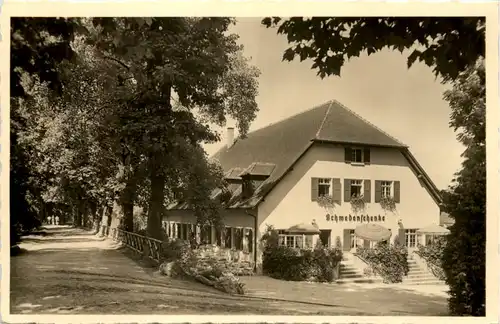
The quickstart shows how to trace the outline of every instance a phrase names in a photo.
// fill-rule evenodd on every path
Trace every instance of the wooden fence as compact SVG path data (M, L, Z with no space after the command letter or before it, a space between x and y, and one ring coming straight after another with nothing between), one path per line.
M151 238L134 233L125 231L117 228L111 228L111 236L116 242L121 242L133 250L144 255L157 262L160 262L162 255L162 246L164 242L153 238ZM104 229L104 233L109 232L109 227L108 229Z

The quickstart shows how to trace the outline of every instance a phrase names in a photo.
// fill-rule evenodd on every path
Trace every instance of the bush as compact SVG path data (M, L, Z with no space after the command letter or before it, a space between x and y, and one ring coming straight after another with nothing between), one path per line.
M263 272L273 278L294 281L300 281L311 280L323 282L331 282L337 279L339 264L342 259L342 251L337 248L325 248L318 246L313 250L302 250L278 245L277 234L271 227L262 239L266 240L263 253Z
M358 247L356 254L368 264L374 273L380 275L385 283L397 283L402 282L403 277L407 275L409 271L409 267L407 259L408 253L406 247L397 244L392 245L386 243L382 244L378 244L373 249Z
M192 251L188 242L180 240L172 240L163 242L162 246L162 250L161 261L175 261L188 258L192 252Z
M163 262L160 266L160 273L169 276L193 279L204 284L227 293L234 294L245 294L244 286L231 270L237 263L218 258L215 253L207 253L207 249L192 250L189 242L178 240L172 240L163 244L162 248L163 254L162 256ZM251 264L249 269L253 270Z
M445 248L446 242L445 238L441 238L433 242L433 244L424 246L420 245L418 246L418 250L415 251L415 255L416 254L426 261L428 267L431 273L437 278L441 280L445 280L446 279L442 263L443 253Z

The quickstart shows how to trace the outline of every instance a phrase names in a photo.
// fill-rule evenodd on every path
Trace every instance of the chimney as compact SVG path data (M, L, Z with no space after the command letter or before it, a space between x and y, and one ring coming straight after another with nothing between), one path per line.
M228 127L227 130L227 138L226 136L227 144L227 148L230 148L234 143L234 128L232 127Z

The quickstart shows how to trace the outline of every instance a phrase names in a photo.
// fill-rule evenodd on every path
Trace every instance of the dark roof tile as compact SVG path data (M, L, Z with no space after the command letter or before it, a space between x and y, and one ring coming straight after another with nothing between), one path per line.
M315 140L332 142L406 148L406 146L355 113L336 101L328 102L265 127L249 133L246 138L237 138L231 147L224 146L211 158L218 161L228 177L236 178L243 172L250 171L256 173L261 172L269 177L256 190L254 196L243 201L235 199L239 194L241 185L231 188L232 196L230 207L254 207L265 196L287 171L305 152Z

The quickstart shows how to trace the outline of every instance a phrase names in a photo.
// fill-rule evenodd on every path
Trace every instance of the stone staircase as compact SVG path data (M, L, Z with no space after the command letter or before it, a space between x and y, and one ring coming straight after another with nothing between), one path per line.
M383 279L376 277L366 277L363 273L363 269L360 269L360 267L354 264L353 259L352 261L353 256L348 253L345 253L340 265L340 271L339 278L336 283L381 283Z
M445 284L445 282L437 278L431 273L422 267L412 258L410 253L408 257L409 271L408 275L403 278L403 283L407 284L418 285L441 285Z
M354 262L354 256L349 253L344 253L344 259L341 261L339 278L336 283L381 283L383 282L382 278L372 276L368 277L363 274L363 266L358 263ZM438 279L414 260L411 255L408 256L409 272L407 276L403 278L403 283L413 285L445 285L444 281Z

